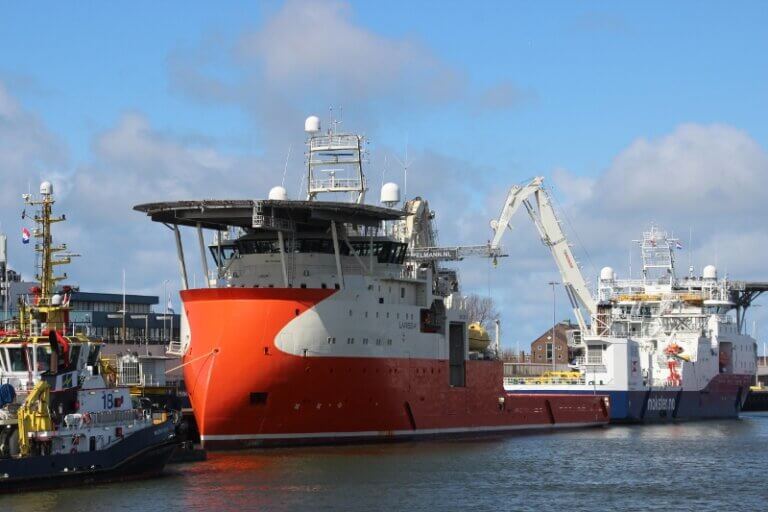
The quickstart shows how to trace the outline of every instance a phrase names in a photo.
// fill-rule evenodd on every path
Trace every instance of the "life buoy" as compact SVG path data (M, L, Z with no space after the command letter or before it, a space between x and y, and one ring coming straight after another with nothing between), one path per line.
M85 413L82 417L84 426L85 425L90 425L91 421L91 417L89 413Z

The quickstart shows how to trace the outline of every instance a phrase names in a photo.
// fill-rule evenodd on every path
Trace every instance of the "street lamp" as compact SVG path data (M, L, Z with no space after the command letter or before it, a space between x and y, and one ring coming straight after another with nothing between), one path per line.
M556 340L555 339L556 313L556 299L555 286L559 284L559 282L551 281L548 283L552 288L553 307L552 314L552 319L553 323L552 328L552 336L551 334L552 341L551 345L552 349L552 370L555 371L556 369L556 358L555 351L556 353L555 344Z

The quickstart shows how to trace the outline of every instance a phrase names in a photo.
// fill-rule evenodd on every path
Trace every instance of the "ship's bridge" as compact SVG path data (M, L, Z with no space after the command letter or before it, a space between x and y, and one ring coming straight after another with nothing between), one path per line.
M174 230L183 288L188 288L187 273L179 226L189 226L197 229L204 274L210 276L207 266L206 246L202 229L217 231L217 247L213 259L220 270L227 257L226 252L236 250L242 254L279 253L286 287L289 280L285 261L287 252L322 252L334 254L337 268L341 275L341 258L346 255L374 257L378 262L402 264L406 254L406 246L384 235L382 227L386 221L397 221L408 215L404 211L363 204L340 202L266 199L268 200L209 200L150 203L134 206L135 210L146 213L153 221L160 222ZM232 228L240 228L246 234L228 242L222 247L222 235Z

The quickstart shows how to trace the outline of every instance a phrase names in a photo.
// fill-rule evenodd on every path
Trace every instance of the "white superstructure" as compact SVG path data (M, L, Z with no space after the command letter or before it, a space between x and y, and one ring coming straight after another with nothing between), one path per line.
M707 265L699 276L678 277L675 270L675 251L682 247L679 241L654 225L637 241L642 255L642 276L636 279L620 279L612 268L606 267L601 270L590 324L569 333L569 351L572 367L579 375L560 378L554 374L537 379L507 378L507 389L516 390L544 389L571 392L611 392L615 419L639 420L681 419L730 416L738 413L756 372L757 346L755 340L741 331L740 321L745 305L742 296L748 285L718 277L714 266Z

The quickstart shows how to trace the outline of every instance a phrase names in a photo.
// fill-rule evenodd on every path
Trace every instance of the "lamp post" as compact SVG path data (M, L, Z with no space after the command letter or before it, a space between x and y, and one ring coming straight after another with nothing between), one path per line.
M552 288L552 297L553 301L552 320L553 323L552 328L551 342L552 352L552 370L555 371L556 369L556 341L555 337L556 315L556 299L555 286L561 283L552 281L551 281L548 283Z

